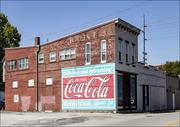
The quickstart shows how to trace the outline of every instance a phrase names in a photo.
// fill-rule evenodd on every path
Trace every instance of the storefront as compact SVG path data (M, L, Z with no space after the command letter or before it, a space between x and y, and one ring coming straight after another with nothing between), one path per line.
M136 74L135 74L124 72L117 71L117 80L118 86L117 84L118 88L118 109L119 111L124 110L136 110L137 108L137 85Z

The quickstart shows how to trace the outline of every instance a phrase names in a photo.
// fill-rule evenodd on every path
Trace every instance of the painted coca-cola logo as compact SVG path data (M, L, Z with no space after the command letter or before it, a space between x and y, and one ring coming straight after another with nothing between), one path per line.
M66 99L90 99L107 98L113 98L114 96L114 88L113 84L114 84L113 74L107 74L105 75L87 76L76 77L64 78L63 79L63 98Z

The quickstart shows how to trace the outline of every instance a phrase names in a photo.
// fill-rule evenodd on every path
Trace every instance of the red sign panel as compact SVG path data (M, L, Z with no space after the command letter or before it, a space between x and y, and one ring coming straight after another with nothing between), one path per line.
M63 99L101 99L114 98L114 75L112 74L105 74L101 75L93 75L89 76L73 77L67 77L62 79L63 85Z

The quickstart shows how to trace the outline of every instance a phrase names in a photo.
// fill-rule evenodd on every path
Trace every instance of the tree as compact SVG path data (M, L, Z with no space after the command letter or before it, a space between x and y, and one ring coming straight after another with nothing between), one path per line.
M167 61L166 64L163 65L163 69L167 75L174 76L178 77L176 76L180 75L180 61L173 61L175 62L171 61Z
M4 56L4 48L15 47L19 47L19 43L21 38L21 36L16 27L10 24L7 18L8 17L4 15L6 14L0 13L0 61L3 61L2 60ZM0 75L2 78L2 62L1 62L0 67ZM1 80L0 82L2 82Z

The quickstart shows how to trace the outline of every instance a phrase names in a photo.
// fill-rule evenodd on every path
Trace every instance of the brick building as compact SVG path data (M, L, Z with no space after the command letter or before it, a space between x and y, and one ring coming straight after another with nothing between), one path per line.
M96 26L88 29L59 39L45 44L40 45L37 37L35 46L28 47L10 48L5 49L4 65L5 71L5 108L9 111L37 111L37 107L39 111L51 110L54 111L89 110L94 111L101 110L106 111L129 110L136 110L140 111L145 110L155 110L162 109L166 107L164 100L165 79L163 73L150 66L145 66L138 62L138 36L141 30L134 26L120 19L117 19L112 21L102 24ZM153 88L159 88L160 91L154 90L155 91L163 95L158 98L153 100ZM157 104L160 99L162 103ZM38 92L36 91L38 85Z

